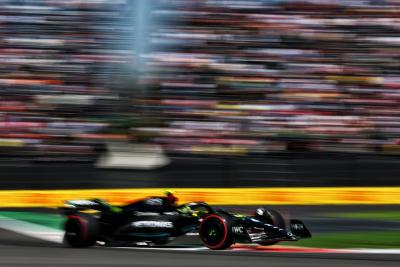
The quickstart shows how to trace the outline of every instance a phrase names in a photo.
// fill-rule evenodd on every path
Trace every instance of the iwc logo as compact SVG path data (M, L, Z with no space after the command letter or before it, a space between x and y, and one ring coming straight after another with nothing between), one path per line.
M292 224L291 227L293 230L304 230L304 226L301 224Z
M233 226L232 228L232 232L236 234L243 234L244 232L244 227L242 226Z

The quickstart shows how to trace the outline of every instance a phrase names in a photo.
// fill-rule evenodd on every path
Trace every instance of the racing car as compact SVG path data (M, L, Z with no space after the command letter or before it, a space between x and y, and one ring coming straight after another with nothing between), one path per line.
M110 246L125 245L134 246L140 243L148 245L164 245L178 237L188 234L198 234L204 245L213 250L221 250L229 248L233 243L254 243L262 245L271 245L281 241L296 241L302 238L310 238L311 234L304 224L299 220L289 220L288 231L284 219L280 213L274 210L265 208L258 208L252 215L246 215L229 212L223 209L216 209L203 202L196 202L188 203L178 206L170 206L166 197L150 197L138 200L123 206L113 206L100 199L66 201L65 206L61 208L62 214L66 216L64 242L71 247L87 247L99 244Z

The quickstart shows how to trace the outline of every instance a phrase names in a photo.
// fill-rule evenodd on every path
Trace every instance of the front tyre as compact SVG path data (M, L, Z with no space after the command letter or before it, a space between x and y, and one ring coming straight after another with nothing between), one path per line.
M222 214L210 214L204 218L200 225L199 230L199 236L203 243L209 248L215 250L222 250L230 247L233 243L232 225L233 221L229 216Z
M99 225L97 220L92 216L88 214L78 213L79 214L70 215L67 220L65 224L65 231L64 242L68 245L72 247L79 248L93 246L96 242L98 235L99 229Z

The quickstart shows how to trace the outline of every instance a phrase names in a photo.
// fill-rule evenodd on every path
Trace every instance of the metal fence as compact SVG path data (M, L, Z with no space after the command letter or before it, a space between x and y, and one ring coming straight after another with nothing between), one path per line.
M357 154L295 154L291 153L271 155L264 157L227 158L219 157L172 157L171 165L155 170L146 170L97 169L93 164L77 162L48 162L9 160L0 162L0 189L41 189L64 188L121 188L152 187L171 188L194 187L291 187L340 186L389 186L400 185L400 159L395 156L376 156Z

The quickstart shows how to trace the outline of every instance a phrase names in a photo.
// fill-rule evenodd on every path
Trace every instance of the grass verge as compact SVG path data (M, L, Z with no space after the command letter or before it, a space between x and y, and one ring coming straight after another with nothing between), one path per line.
M371 212L361 212L341 213L334 213L324 214L324 216L327 216L337 218L342 218L363 219L377 220L392 221L400 221L400 211L375 211Z
M331 248L400 248L400 231L382 231L380 232L354 232L346 233L316 234L310 239L306 239L291 243L286 242L281 245L286 245L306 247Z
M63 224L65 220L61 215L31 212L18 212L4 211L0 211L0 216L2 216L10 218L17 220L23 221L40 225L45 226L56 229L61 229L63 228Z

